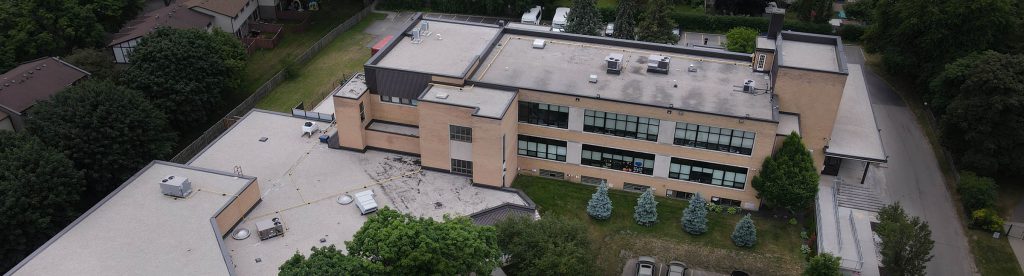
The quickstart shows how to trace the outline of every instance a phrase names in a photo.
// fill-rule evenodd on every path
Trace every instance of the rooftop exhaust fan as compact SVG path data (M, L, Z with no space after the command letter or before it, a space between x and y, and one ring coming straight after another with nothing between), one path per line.
M184 198L188 196L192 191L191 184L187 177L178 177L171 175L164 178L160 181L161 192L165 195L180 198Z
M623 55L618 53L610 53L605 60L607 63L607 74L620 74L622 69L622 65Z
M648 59L648 63L647 72L655 73L668 74L669 69L670 57L658 55L649 55Z
M537 49L544 49L546 44L546 41L543 39L535 39L532 44L532 48Z

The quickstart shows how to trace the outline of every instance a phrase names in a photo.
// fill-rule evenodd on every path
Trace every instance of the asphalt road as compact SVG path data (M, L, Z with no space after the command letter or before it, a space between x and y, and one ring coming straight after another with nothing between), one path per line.
M887 167L884 171L884 179L880 185L881 196L889 201L900 202L908 214L920 217L929 223L935 243L933 260L928 264L927 275L974 275L974 264L970 258L969 248L961 222L958 217L949 192L946 188L938 162L930 144L912 112L891 87L865 65L864 74L876 120L881 131L881 136L886 152L889 156ZM846 46L847 63L864 64L863 52L858 46Z

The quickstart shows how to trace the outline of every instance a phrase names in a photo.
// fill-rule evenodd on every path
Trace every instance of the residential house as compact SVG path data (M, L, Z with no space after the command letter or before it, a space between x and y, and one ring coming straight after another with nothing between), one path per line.
M223 31L234 34L240 38L246 36L250 29L250 23L255 23L259 16L256 12L258 4L256 0L188 0L184 4L193 10L213 17L213 25Z
M89 75L89 73L55 57L46 57L24 63L7 72L0 75L0 131L23 131L25 117L36 102L41 100L45 100Z
M116 63L129 63L129 55L140 42L142 38L157 28L162 27L181 29L197 29L210 31L214 17L191 9L178 1L166 6L142 15L134 20L129 22L118 32L107 46L112 50Z

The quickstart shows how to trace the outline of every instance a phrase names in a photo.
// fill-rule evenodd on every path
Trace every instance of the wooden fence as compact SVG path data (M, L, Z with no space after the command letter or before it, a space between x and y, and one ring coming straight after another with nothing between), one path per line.
M169 160L172 162L185 164L215 140L222 134L233 124L252 109L276 87L285 79L284 68L267 81L246 99L229 112L217 123L212 126L176 155ZM303 54L296 58L295 65L303 65L325 47L339 35L344 32L350 29L357 24L369 14L373 8L373 2L369 1L363 10L337 26L308 48Z

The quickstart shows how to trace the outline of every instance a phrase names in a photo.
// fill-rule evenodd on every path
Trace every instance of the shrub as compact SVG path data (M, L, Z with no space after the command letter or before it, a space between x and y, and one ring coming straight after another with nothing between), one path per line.
M842 25L838 31L839 36L845 41L850 42L854 42L859 41L865 32L866 28L864 26L856 25Z
M805 257L810 255L811 251L811 247L806 244L801 244L800 251L801 249L801 255L802 253Z
M797 219L796 218L792 218L787 222L791 225L797 225L798 223Z
M607 195L608 191L607 184L602 183L589 201L587 208L587 213L593 218L599 220L607 220L611 215L613 208L612 203Z
M1004 220L999 216L997 212L990 208L986 208L974 211L971 216L972 220L972 226L992 232L999 232L1003 231Z
M720 213L722 212L724 207L721 205L720 205L713 203L709 203L707 204L708 208L707 208L709 213Z
M727 209L727 213L731 215L734 215L738 213L738 208L734 207L730 207Z
M753 247L756 243L757 240L756 227L754 224L750 214L747 214L737 223L731 236L732 240L734 244L740 247Z
M992 178L985 177L981 177L970 171L962 171L960 180L957 186L957 190L960 196L965 209L970 212L977 210L994 207L997 196L997 186Z
M829 253L823 253L811 258L803 273L804 276L839 276L843 274L840 271L840 258Z
M683 213L682 221L683 229L688 233L695 235L699 235L705 233L707 230L707 215L708 211L705 201L700 193L696 193L691 198L689 204Z
M635 208L634 218L637 224L644 226L653 226L657 221L657 203L654 199L653 194L653 189L649 188L637 199L637 204Z

